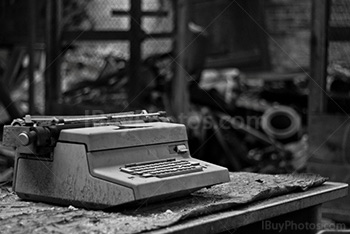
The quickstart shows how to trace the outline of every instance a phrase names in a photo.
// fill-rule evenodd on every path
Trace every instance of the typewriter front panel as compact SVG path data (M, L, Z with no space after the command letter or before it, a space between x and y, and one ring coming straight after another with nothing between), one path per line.
M88 155L90 171L93 176L132 188L134 191L136 200L168 196L174 196L187 194L198 189L216 184L229 181L228 172L226 168L220 167L197 159L191 158L188 149L188 145L186 141L181 142L173 142L165 144L160 144L128 148L94 152L89 152Z

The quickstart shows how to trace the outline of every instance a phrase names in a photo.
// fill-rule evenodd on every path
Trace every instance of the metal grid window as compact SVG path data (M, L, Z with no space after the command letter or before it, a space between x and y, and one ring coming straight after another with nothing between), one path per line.
M62 88L63 93L70 89L75 84L84 80L94 81L104 73L106 68L113 70L113 64L106 65L110 57L119 58L128 61L130 58L130 53L131 49L129 40L116 36L115 40L110 38L103 38L105 32L129 32L133 18L129 13L131 9L131 0L91 0L85 1L77 0L75 5L70 1L64 1L64 22L66 31L78 31L76 38L66 42L65 46L69 48L63 56L61 68ZM172 0L143 0L141 3L141 10L144 14L141 18L141 28L145 36L141 42L140 46L141 50L141 60L143 61L152 55L166 53L173 51L173 37L157 36L157 34L167 33L171 35L175 28L174 23L174 4ZM70 98L63 100L78 104L87 99L91 99L96 97L88 91L83 94L88 96L73 100ZM101 33L101 38L85 40L84 35L92 32ZM125 97L117 102L125 102Z

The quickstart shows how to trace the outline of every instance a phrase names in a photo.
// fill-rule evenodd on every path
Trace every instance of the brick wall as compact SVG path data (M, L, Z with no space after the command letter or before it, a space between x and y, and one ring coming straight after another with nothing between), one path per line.
M268 41L271 60L273 70L278 71L293 71L302 69L308 69L310 57L310 41L311 9L311 0L265 0L265 19L268 37Z

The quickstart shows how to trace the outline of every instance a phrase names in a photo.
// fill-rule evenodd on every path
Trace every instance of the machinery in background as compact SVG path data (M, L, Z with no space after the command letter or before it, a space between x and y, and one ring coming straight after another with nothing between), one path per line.
M204 160L210 160L214 163L227 166L231 171L240 171L244 170L267 173L283 173L304 170L307 153L307 143L305 135L307 100L306 76L299 73L291 75L287 78L275 76L272 80L263 80L259 74L253 79L248 79L236 69L224 69L218 70L210 69L203 71L202 80L196 85L190 86L191 100L193 104L192 115L197 116L188 118L189 125L196 125L199 130L193 131L193 155ZM193 119L197 119L198 124L193 124ZM211 157L214 153L218 157Z

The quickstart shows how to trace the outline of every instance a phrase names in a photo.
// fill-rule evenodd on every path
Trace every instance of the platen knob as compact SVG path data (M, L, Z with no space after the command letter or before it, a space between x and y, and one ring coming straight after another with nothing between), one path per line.
M23 132L24 133L20 133L18 136L19 142L24 146L26 146L30 144L30 136L29 138L28 134Z
M23 132L18 135L18 139L21 145L26 146L30 145L34 140L36 137L36 133L32 131L28 133L27 132Z

